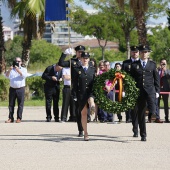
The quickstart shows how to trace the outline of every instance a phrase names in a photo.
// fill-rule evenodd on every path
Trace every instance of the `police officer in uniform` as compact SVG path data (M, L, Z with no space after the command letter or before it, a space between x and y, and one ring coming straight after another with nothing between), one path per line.
M124 61L123 60L122 69L123 70L128 73L130 74L131 66L132 63L138 60L139 60L139 51L138 46L132 46L130 47L131 53L131 58ZM133 120L133 111L132 109L128 109L125 113L126 115L126 123L128 123L132 121L133 124L132 118Z
M88 52L82 52L81 57L81 61L82 65L78 67L75 68L75 73L73 76L74 81L76 82L73 87L73 91L78 102L79 109L81 112L81 116L82 116L81 120L84 132L84 140L86 141L90 140L89 139L87 131L87 120L88 106L90 106L90 109L93 109L93 112L95 110L94 97L92 92L93 84L95 76L95 67L92 65L90 65L89 58L90 56Z
M70 48L65 50L64 54L63 52L59 60L59 63L58 64L63 67L70 67L71 64L71 86L73 87L75 83L78 83L76 82L75 82L74 78L76 77L72 76L75 74L75 68L80 67L81 65L81 60L80 62L82 52L86 51L85 50L85 47L81 45L80 45L76 47L75 46L76 55L75 55L70 59L72 60L69 60L65 61L65 59L67 55L70 56L73 54L73 50ZM83 137L83 128L81 122L81 113L78 106L78 102L76 101L75 101L76 99L75 95L72 90L72 96L74 100L75 102L73 108L74 107L75 107L75 111L77 119L78 130L79 132L78 137Z
M146 132L145 113L147 106L149 111L149 112L153 114L155 113L156 107L155 103L155 99L159 97L160 87L160 83L159 76L158 72L156 68L156 63L150 60L148 60L150 50L149 46L141 45L140 47L139 45L140 56L140 60L136 61L137 62L132 63L132 67L130 72L132 76L135 80L136 81L136 85L139 89L139 95L134 111L134 118L135 116L133 127L134 136L136 136L137 138L138 132L138 123L139 125L140 131L141 141L146 141Z

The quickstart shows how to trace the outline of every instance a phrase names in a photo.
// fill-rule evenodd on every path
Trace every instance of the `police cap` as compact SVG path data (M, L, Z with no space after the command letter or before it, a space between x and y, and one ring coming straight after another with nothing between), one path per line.
M81 57L84 58L90 58L90 54L87 52L82 52Z
M139 47L137 46L132 46L130 47L131 51L139 51Z
M139 51L142 51L140 52L145 51L151 52L151 50L149 46L147 45L140 45L139 47Z
M85 47L81 45L80 45L76 47L75 46L75 51L85 51Z

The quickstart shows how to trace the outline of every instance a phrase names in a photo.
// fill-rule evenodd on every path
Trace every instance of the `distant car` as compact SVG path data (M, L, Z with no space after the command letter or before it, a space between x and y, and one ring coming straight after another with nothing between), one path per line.
M124 62L122 61L113 61L115 62L110 62L110 67L113 68L114 68L116 63L118 63L122 64Z

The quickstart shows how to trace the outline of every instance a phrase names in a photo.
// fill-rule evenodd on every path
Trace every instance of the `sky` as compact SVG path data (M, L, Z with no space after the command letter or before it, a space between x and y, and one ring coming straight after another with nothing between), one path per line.
M10 13L7 7L2 4L1 9L1 15L3 18L3 25L6 26L13 28L13 21L14 20L10 19ZM75 4L79 5L83 7L85 8L83 9L92 9L92 7L87 5L79 0L74 0ZM153 18L149 20L155 23L160 23L167 22L167 17L162 17L156 20L153 19Z

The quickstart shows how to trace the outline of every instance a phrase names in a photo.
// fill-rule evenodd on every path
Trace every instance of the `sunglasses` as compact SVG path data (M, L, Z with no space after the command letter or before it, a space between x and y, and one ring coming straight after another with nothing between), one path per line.
M20 61L15 61L18 62L22 62Z

